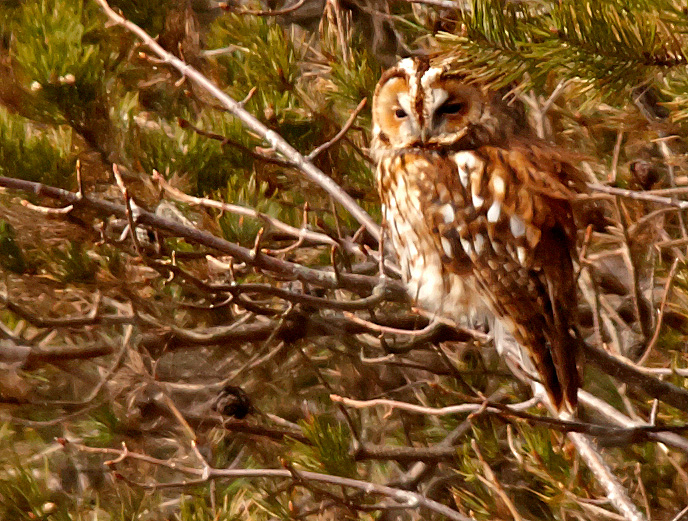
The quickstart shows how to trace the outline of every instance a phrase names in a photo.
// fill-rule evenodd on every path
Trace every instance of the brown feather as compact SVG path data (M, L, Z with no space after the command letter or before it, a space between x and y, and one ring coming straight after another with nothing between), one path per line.
M423 60L404 60L391 72L386 72L377 88L373 105L374 132L372 149L378 161L378 182L386 221L411 298L426 310L458 320L477 315L494 315L527 352L555 407L574 410L580 380L576 363L578 342L572 331L576 325L576 290L573 263L577 255L577 230L571 200L586 187L586 177L572 165L577 160L531 137L521 111L509 106L500 95L476 84L466 84L461 76Z

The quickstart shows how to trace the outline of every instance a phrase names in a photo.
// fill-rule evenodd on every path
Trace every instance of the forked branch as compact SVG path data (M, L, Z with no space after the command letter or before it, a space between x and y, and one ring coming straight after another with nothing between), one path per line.
M296 167L310 180L325 190L333 199L339 203L360 223L365 226L368 231L375 239L379 241L380 233L379 227L363 209L345 191L300 153L278 134L266 126L250 113L243 108L242 104L229 96L224 92L207 77L191 66L164 49L149 35L137 25L115 12L108 4L106 0L96 0L111 20L137 36L156 54L161 61L170 65L204 89L219 101L221 105L236 117L252 132L262 137L268 144Z

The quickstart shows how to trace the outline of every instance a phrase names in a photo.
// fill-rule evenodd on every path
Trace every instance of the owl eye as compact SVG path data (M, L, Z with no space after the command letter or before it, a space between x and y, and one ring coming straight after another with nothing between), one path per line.
M407 117L407 113L401 108L397 108L395 111L395 117L399 119L403 119L403 118Z
M454 115L461 114L465 113L468 107L468 102L454 100L446 103L439 107L437 111L437 115Z

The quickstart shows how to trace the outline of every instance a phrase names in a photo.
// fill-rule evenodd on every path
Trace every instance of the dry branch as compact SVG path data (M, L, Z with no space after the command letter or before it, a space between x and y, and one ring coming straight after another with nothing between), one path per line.
M688 412L688 390L645 374L628 362L616 357L597 348L584 344L584 356L606 373L625 383L634 389L672 406L684 412Z
M243 108L241 103L233 99L225 93L209 79L197 70L164 49L150 36L142 29L113 10L105 0L96 0L110 19L127 30L135 34L159 57L162 62L169 64L179 71L182 75L189 78L207 91L213 96L230 112L235 116L252 132L262 137L273 149L281 154L305 175L308 179L324 189L332 198L343 206L360 223L365 226L368 231L375 239L379 241L380 233L379 227L361 207L333 181L275 132L267 127Z
M211 234L159 216L139 208L136 218L136 224L147 226L213 249L221 253L232 256L235 260L289 279L296 279L326 288L344 288L355 292L370 293L379 285L379 278L346 273L336 274L330 271L318 270L263 254L253 255L252 251ZM34 182L0 176L0 187L24 191L74 205L74 209L89 208L105 215L113 215L119 218L126 218L126 210L124 206L86 195L80 198L80 194ZM384 286L389 298L405 299L405 292L399 283L387 281Z
M128 459L134 459L175 470L198 478L192 480L174 483L159 483L153 484L128 482L144 489L155 490L195 486L214 480L253 479L265 478L288 479L296 478L305 482L310 481L357 489L369 494L375 494L385 496L397 502L396 507L410 509L424 508L442 515L454 521L473 521L472 519L418 493L413 492L360 480L301 470L295 476L293 471L288 469L221 469L209 467L196 468L170 460L163 460L130 451L125 446L121 450L115 449L90 447L79 443L71 443L67 440L60 440L66 446L85 453L107 455L115 458L105 463L111 468ZM125 478L120 473L118 477Z
M265 222L266 225L270 226L295 238L308 240L316 244L326 244L330 246L337 246L337 242L327 235L309 230L305 228L298 229L284 223L266 214L247 207L221 202L206 198L190 196L171 186L165 180L158 172L154 172L151 178L155 181L169 194L176 200L195 206L216 209L236 214L255 218Z

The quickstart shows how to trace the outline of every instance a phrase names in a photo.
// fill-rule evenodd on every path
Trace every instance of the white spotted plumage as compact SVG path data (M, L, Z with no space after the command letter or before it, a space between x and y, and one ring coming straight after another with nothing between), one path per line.
M487 212L487 219L489 223L497 223L499 219L501 212L501 204L499 201L495 200L492 204Z
M579 379L575 359L575 342L570 333L576 306L575 283L571 259L575 256L575 230L568 194L578 178L576 169L553 156L541 160L537 146L527 143L528 130L517 107L513 107L500 95L478 84L464 83L462 73L453 71L450 64L436 65L427 58L407 58L383 74L374 94L372 155L378 160L377 180L384 209L383 213L410 297L422 308L461 322L493 314L528 352L555 406L574 408Z

